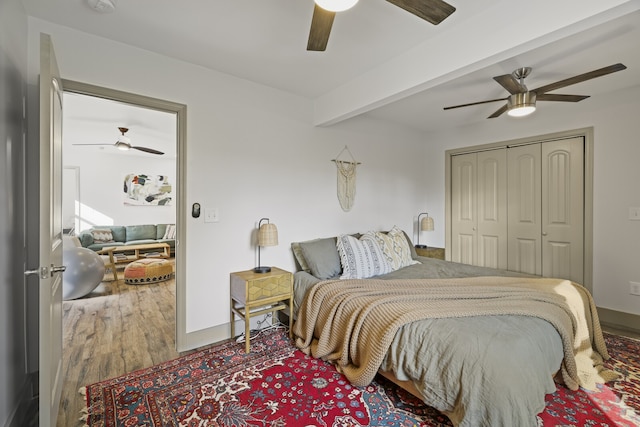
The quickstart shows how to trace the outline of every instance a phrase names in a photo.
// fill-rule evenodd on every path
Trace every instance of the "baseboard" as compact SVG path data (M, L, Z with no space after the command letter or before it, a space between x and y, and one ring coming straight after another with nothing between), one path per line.
M640 333L640 315L637 315L629 313L621 312L605 308L597 307L598 315L602 325L611 327L636 333Z
M230 323L220 325L188 333L184 337L184 341L178 346L177 351L180 352L188 351L213 344L230 338ZM235 331L236 335L244 333L244 321L240 319L235 322ZM251 318L252 327L257 326L253 323L262 318L262 316Z
M191 350L209 345L230 338L230 324L224 324L216 326L196 331L185 334L183 342L178 346L177 351L182 352Z

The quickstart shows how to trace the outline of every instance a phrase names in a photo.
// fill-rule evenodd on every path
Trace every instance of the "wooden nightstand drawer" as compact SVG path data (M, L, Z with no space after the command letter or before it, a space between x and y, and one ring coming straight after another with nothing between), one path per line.
M429 247L425 248L416 248L416 253L420 256L434 258L444 260L445 258L445 249L443 248L432 247Z
M271 273L255 273L253 270L231 273L231 297L237 301L243 303L247 303L262 302L262 300L283 297L288 298L292 292L292 273L273 267Z

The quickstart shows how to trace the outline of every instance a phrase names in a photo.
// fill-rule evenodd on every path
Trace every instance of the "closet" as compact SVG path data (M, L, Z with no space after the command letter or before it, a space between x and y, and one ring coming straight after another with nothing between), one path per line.
M449 190L450 210L450 259L456 262L504 269L540 275L565 278L584 283L585 171L584 167L585 139L582 135L568 138L509 145L451 155Z

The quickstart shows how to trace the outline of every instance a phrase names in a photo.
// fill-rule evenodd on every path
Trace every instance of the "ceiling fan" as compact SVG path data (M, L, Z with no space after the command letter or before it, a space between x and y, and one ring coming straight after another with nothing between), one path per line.
M307 48L308 51L325 51L336 12L340 12L348 9L354 6L358 0L315 0L314 10L312 19ZM437 25L453 13L457 9L442 0L386 0L389 2L435 25Z
M454 106L444 107L444 110L452 109L506 100L508 102L487 118L495 118L506 112L511 116L518 117L530 114L536 110L536 101L578 102L590 97L586 95L575 95L553 94L547 93L549 92L598 77L626 69L627 67L620 63L612 65L546 85L540 87L536 89L529 90L524 83L524 79L529 75L532 69L529 67L518 68L510 74L493 77L495 81L508 91L511 95L507 97L463 104Z
M90 145L97 146L112 145L121 150L125 151L133 149L153 154L164 155L164 153L160 151L151 148L139 146L135 146L131 145L131 139L124 135L129 129L125 127L117 127L122 134L114 144L72 144L75 145Z

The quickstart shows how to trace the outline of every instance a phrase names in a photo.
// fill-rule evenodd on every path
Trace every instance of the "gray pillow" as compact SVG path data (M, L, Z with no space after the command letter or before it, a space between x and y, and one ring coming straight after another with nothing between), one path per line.
M341 266L340 259L336 245L336 237L324 238L303 242L300 242L299 246L312 275L319 279L324 280L338 276L341 272Z

